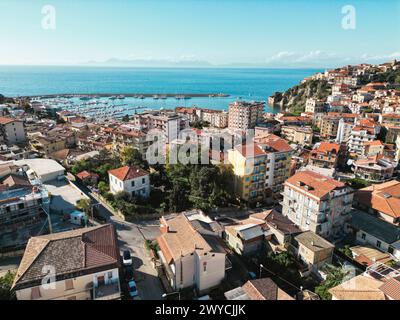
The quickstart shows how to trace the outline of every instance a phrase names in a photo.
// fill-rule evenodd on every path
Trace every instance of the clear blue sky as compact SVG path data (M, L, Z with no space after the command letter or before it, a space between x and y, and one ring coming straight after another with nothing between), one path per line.
M0 64L77 64L89 61L103 61L113 58L127 60L206 61L213 64L250 63L273 66L327 66L358 62L378 62L400 57L400 0L323 1L283 0L270 1L266 0L78 0L0 0ZM356 9L356 30L344 30L341 26L342 6L352 4ZM42 6L52 4L56 10L56 30L42 30Z

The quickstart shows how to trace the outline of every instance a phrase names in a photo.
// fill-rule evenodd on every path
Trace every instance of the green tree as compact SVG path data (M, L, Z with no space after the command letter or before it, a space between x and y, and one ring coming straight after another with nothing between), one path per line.
M326 268L327 275L326 280L323 281L320 285L315 288L315 292L319 295L322 300L329 300L331 299L331 295L328 290L338 285L343 282L344 277L348 274L340 267L336 267L331 265L327 265Z
M91 205L91 201L88 199L85 198L78 200L76 204L76 209L81 211L87 214L89 213Z
M4 276L0 278L0 300L14 300L15 298L15 294L11 290L12 285L14 281L15 275L17 273L8 271Z
M100 194L104 196L108 191L109 193L109 187L104 181L100 181L98 184L98 187Z
M142 168L147 170L149 167L148 163L144 160L140 151L132 147L125 147L121 154L121 160L124 165L133 166L138 166Z

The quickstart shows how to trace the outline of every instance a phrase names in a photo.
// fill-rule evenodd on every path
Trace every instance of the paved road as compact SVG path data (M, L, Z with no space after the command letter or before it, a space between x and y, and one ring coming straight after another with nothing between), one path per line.
M135 272L135 279L137 283L139 294L143 300L155 300L162 299L163 290L160 279L158 278L156 270L152 267L149 254L145 247L145 239L154 240L159 234L158 221L148 221L137 223L132 223L120 220L120 219L112 215L110 211L96 199L93 196L90 190L86 187L77 183L75 183L83 192L91 198L94 204L98 204L99 214L106 219L108 223L113 223L116 229L118 236L119 245L121 252L126 249L129 249L132 253Z

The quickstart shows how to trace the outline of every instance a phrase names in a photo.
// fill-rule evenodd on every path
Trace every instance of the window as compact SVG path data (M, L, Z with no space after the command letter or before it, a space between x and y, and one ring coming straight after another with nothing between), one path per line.
M131 183L131 187L134 187L135 185L135 181L132 181Z
M142 178L142 184L145 184L145 178Z
M361 237L363 241L364 240L366 239L366 234L364 233L363 232Z
M113 278L113 274L112 271L109 271L108 274L108 279L112 279Z
M71 279L66 279L65 282L65 290L70 290L74 289L73 280Z
M381 248L381 241L378 240L376 244L377 247L380 248Z
M203 272L206 272L207 270L207 262L203 262Z

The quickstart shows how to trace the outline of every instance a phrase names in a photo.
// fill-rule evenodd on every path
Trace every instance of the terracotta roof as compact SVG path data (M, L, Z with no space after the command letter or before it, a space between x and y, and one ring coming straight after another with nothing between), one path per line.
M65 161L68 157L70 155L71 151L70 149L63 149L49 154L48 156L53 159L60 161Z
M245 291L251 300L295 300L284 291L278 287L276 283L272 279L268 278L262 278L260 279L250 280L245 283L242 287Z
M15 174L10 174L5 178L3 179L2 184L8 187L9 188L28 187L32 187L32 186L29 180L24 176L19 175Z
M4 125L5 124L11 123L15 121L20 121L20 120L12 118L4 117L0 117L0 124Z
M293 150L285 139L282 138L273 134L263 136L254 138L255 142L264 147L265 146L271 149L276 152L288 152L293 151Z
M363 118L365 119L361 119L357 121L358 125L366 127L370 127L374 128L374 127L379 125L373 120L368 118L367 118Z
M285 235L289 234L300 233L301 231L292 221L282 214L274 209L271 209L266 211L261 212L250 215L250 217L254 220L258 219L263 221L267 223L267 225L282 232Z
M75 273L79 273L90 274L95 269L103 267L119 267L119 251L114 227L110 224L100 226L80 229L30 238L25 251L14 281L13 288L17 289L28 287L33 283L40 282L43 277L42 269L46 265L51 265L55 267L56 273L56 277L61 276L67 278Z
M254 157L266 155L266 154L257 144L253 143L249 144L238 145L234 148L241 153L243 157Z
M394 300L400 300L400 279L392 278L388 280L379 288L385 295Z
M314 172L306 170L298 172L294 175L285 181L285 185L288 185L302 191L304 193L309 194L319 199L320 199L326 196L332 191L336 189L346 187L345 184L336 180Z
M108 173L114 176L118 179L122 181L130 180L133 179L144 176L149 175L148 171L145 170L138 167L130 166L125 166L120 168L108 171Z
M145 133L141 131L133 129L129 129L120 127L120 128L114 130L113 133L115 135L120 135L134 137L144 137L145 135Z
M332 117L347 118L356 118L360 115L349 113L332 112L328 112L327 115L328 117Z
M354 200L361 204L383 213L392 217L396 218L400 217L400 182L395 180L394 180L361 189L356 192L355 191Z
M213 251L212 247L199 232L194 229L190 222L184 214L180 214L170 219L161 218L161 223L164 227L168 226L168 232L165 232L156 239L167 262L170 263L175 260L179 260L180 258L196 251L205 253Z
M83 180L92 176L99 176L96 174L94 174L90 172L86 171L83 171L79 173L78 172L77 177L82 180Z
M364 142L364 145L367 146L383 146L383 143L379 140L374 140L370 141Z
M385 295L380 289L382 282L371 277L361 274L333 288L329 289L329 291L336 299L343 300L385 300Z
M314 151L319 152L326 153L330 152L335 151L336 155L339 152L340 146L338 143L325 142L321 142L318 148L313 150Z
M369 133L370 134L375 134L375 132L373 128L369 127L359 126L358 125L353 127L352 131L365 131Z

